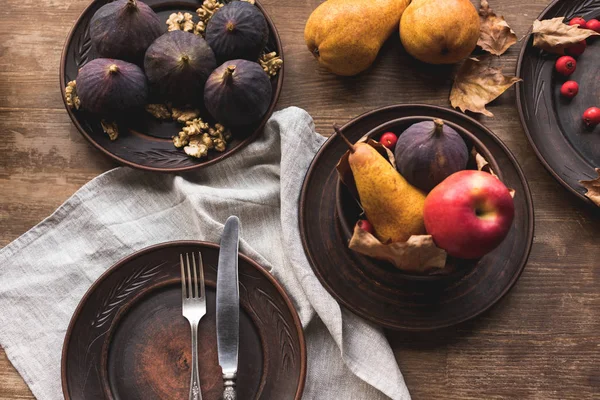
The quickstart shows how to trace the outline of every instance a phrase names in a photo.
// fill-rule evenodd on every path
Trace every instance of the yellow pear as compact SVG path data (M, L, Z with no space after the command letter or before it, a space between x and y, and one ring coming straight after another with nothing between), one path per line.
M317 7L308 19L305 29L305 41L310 51L317 59L319 63L337 75L349 76L357 74L367 69L374 61L381 47L388 37L397 29L402 14L411 0L328 0Z
M375 235L382 243L405 241L412 235L425 234L423 215L425 196L421 191L409 184L379 152L367 143L358 143L352 146L348 161L353 174L360 201L367 218L374 228Z
M413 0L402 16L400 24L400 37L403 45L407 52L417 59L430 64L453 64L469 56L475 48L480 34L480 19L477 11L469 0Z

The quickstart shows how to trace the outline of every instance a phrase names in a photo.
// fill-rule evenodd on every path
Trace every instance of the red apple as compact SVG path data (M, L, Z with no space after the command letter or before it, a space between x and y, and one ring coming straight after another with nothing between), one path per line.
M426 197L424 208L424 221L427 232L432 235L433 239L437 246L447 251L449 255L460 258L473 259L483 256L498 246L505 238L511 226L514 215L514 203L509 191L499 179L486 172L471 170L464 170L452 174L432 190Z

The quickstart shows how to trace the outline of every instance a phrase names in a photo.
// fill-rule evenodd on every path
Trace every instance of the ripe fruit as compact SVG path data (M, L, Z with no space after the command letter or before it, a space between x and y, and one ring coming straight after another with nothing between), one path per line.
M596 19L592 19L586 22L585 28L588 29L592 30L598 33L600 33L600 21Z
M76 79L77 85L77 93L80 99L82 108L88 111L104 115L112 115L126 112L143 106L147 103L148 95L148 90L146 78L141 68L134 64L119 60L99 58L86 63L79 71Z
M396 164L399 171L411 184L426 192L432 189L449 176L458 171L465 169L468 161L468 149L462 137L452 128L444 124L442 120L437 119L414 124L409 127L399 136L395 151Z
M361 205L369 222L373 225L376 237L383 243L407 241L411 235L418 235L426 233L423 221L423 205L426 197L422 192L408 183L395 169L386 158L370 145L363 142L352 144L344 138L340 130L337 134L343 137L350 149L348 160L355 182Z
M557 72L565 76L568 76L575 72L577 63L573 57L569 56L562 56L556 61L555 68Z
M393 150L395 148L398 138L393 132L387 132L382 135L380 139L380 143L389 149Z
M596 107L591 107L586 110L583 115L583 119L585 123L588 128L592 128L599 124L600 124L600 108Z
M359 220L358 223L359 227L363 230L369 233L374 234L374 230L372 224L367 220Z
M577 82L573 81L566 81L562 86L560 90L561 95L569 99L574 97L578 94L579 86Z
M217 66L214 53L204 39L190 32L176 30L167 33L157 38L148 49L145 56L144 65L149 82L158 90L165 100L178 104L187 104L196 105L202 103L205 83L212 72Z
M355 75L367 69L374 61L379 51L390 35L398 29L401 15L411 0L379 0L375 1L361 0L327 0L319 5L309 17L304 30L304 38L309 51L315 57L319 64L337 75L348 76Z
M226 62L212 72L207 81L204 92L204 99L205 107L216 120L228 127L252 124L259 121L265 114L270 105L272 90L270 79L258 63L239 59Z
M579 25L580 28L585 28L586 24L586 20L581 17L574 17L569 23L569 25Z
M210 20L206 29L206 40L215 53L219 62L235 59L244 59L252 61L257 61L268 40L268 26L265 17L257 7L247 2L239 1L234 1L219 9Z
M460 258L473 259L481 257L495 248L503 241L510 229L514 215L514 203L508 189L499 179L486 172L471 170L465 170L453 174L432 190L425 200L424 213L424 219L427 232L432 235L434 241L437 246L447 251L449 255Z
M165 31L165 26L156 13L146 4L137 0L117 0L101 7L93 16L90 22L90 39L100 57L113 58L141 64L145 53L150 44Z
M566 53L572 56L578 56L584 53L585 49L586 51L587 44L585 40L571 46L566 49L565 50Z

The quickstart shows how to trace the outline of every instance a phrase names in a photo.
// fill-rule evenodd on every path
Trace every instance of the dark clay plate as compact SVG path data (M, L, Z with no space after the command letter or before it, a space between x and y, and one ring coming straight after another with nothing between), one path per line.
M376 262L366 261L365 257L348 249L348 238L336 210L336 190L338 178L335 166L348 147L336 134L324 144L313 160L304 181L300 203L300 228L304 248L314 272L327 290L343 305L358 315L379 325L389 329L420 331L436 329L456 324L477 316L495 304L514 285L526 264L533 240L534 220L530 191L522 171L511 152L494 134L474 119L449 109L425 105L397 105L377 109L362 115L344 125L342 131L353 142L380 125L398 118L418 116L443 119L471 133L491 155L505 184L516 190L515 203L515 219L507 237L499 247L479 260L466 274L453 275L437 280L420 280Z
M592 130L586 129L582 119L582 114L587 108L600 105L600 81L598 71L600 63L600 39L590 38L585 53L577 58L577 70L567 79L554 72L554 64L558 56L546 53L532 46L533 39L531 35L521 51L516 74L524 80L517 84L517 103L522 124L529 140L540 161L559 182L578 197L589 203L593 204L585 195L586 190L578 181L597 178L594 168L600 167L600 125ZM544 10L538 18L540 20L565 16L567 22L575 16L582 16L587 20L593 18L600 18L600 2L596 0L559 0L554 2ZM567 80L576 80L580 86L579 94L569 102L560 96L560 87Z
M200 378L203 400L218 400L223 390L221 370L218 363L216 337L215 288L219 247L214 244L190 241L181 241L162 244L144 249L120 261L101 276L86 293L76 310L69 326L63 347L62 366L62 384L65 398L74 400L107 399L141 400L162 399L187 399L189 392L191 349L190 327L181 310L181 293L179 253L202 252L207 298L207 313L200 322L198 333ZM253 261L239 254L240 303L240 346L238 380L238 399L301 399L306 373L306 351L302 327L293 305L282 288L269 273Z
M80 110L72 110L65 104L68 113L77 129L92 145L117 162L136 168L161 172L174 172L187 171L212 164L238 151L258 136L272 113L279 97L283 81L283 67L275 78L271 79L273 93L271 103L267 112L260 122L251 126L232 129L233 138L224 152L209 151L208 158L198 159L186 155L182 149L175 148L171 140L181 129L182 125L176 122L160 121L144 111L128 116L127 120L119 124L120 132L117 140L111 141L101 127L99 116ZM94 0L83 12L69 34L62 53L60 76L61 91L64 101L64 90L66 83L76 78L78 70L89 61L97 57L89 36L89 23L95 12L110 0ZM200 7L201 2L197 0L144 0L159 16L164 22L172 12L188 12L196 16L195 10ZM264 14L269 27L269 38L265 51L276 51L283 59L283 51L279 36L272 21L257 0L256 5ZM204 110L200 116L211 122L215 122L208 117L208 113ZM167 27L166 22L164 28L166 33Z

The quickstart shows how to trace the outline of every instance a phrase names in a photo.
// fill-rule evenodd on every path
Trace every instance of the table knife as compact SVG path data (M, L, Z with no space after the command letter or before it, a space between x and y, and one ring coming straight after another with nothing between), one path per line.
M239 301L238 268L239 226L239 219L235 216L230 216L226 222L221 239L218 263L216 298L216 320L218 355L219 363L222 369L224 385L223 400L236 400L236 383L238 364L239 332Z

